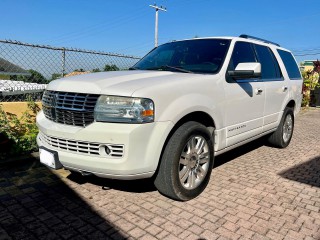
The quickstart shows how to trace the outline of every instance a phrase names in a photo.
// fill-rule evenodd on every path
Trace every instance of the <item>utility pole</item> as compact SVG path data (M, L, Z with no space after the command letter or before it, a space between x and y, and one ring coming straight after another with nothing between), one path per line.
M159 10L167 12L166 11L168 10L164 7L160 6L160 7L155 4L153 5L149 5L150 7L155 9L156 10L155 17L155 47L159 46L158 45L158 12Z

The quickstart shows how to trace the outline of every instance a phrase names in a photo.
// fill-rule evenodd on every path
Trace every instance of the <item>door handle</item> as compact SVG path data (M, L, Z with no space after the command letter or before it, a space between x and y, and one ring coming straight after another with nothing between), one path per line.
M259 88L257 90L256 88L256 93L257 95L261 95L263 91L263 89Z
M284 93L285 92L289 89L287 88L289 87L285 86L282 88Z

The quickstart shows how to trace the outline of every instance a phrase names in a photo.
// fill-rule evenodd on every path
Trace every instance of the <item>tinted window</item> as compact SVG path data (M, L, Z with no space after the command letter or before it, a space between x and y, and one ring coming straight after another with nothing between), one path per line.
M291 53L286 51L280 50L279 49L277 50L283 62L288 73L290 79L300 79L301 77L301 75L298 67L296 63L294 58Z
M277 61L274 56L270 49L268 47L259 45L255 45L255 47L257 54L258 60L261 64L261 78L264 79L277 79L281 78L280 70Z
M182 69L198 73L217 73L220 69L223 63L230 44L230 40L222 39L199 39L195 40L180 41L163 44L149 53L134 66L135 69L148 70L175 71Z
M228 69L230 70L234 70L239 63L250 62L256 62L256 60L254 52L252 46L252 44L245 42L236 42L233 52Z

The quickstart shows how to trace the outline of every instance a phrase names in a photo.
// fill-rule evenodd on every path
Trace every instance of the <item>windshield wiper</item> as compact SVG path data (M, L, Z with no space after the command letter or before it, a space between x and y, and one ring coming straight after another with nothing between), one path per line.
M175 70L180 72L189 73L193 73L193 72L177 66L178 67L174 66L164 65L163 66L159 66L145 69L148 70Z

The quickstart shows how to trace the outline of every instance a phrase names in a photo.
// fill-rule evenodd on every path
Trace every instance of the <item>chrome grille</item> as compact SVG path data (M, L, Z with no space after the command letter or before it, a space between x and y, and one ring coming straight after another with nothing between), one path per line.
M124 145L118 144L110 144L96 143L81 141L66 139L49 136L44 134L45 133L40 132L39 134L39 138L41 142L45 145L55 149L58 150L68 151L75 152L82 154L91 155L95 155L103 157L109 156L110 157L120 158L123 157L124 153ZM108 149L108 151L106 151L106 146Z
M68 125L81 126L85 127L94 121L94 111L95 105L99 96L95 94L73 93L69 92L49 91L45 91L42 99L43 107L43 111L46 117L47 118L52 121Z

